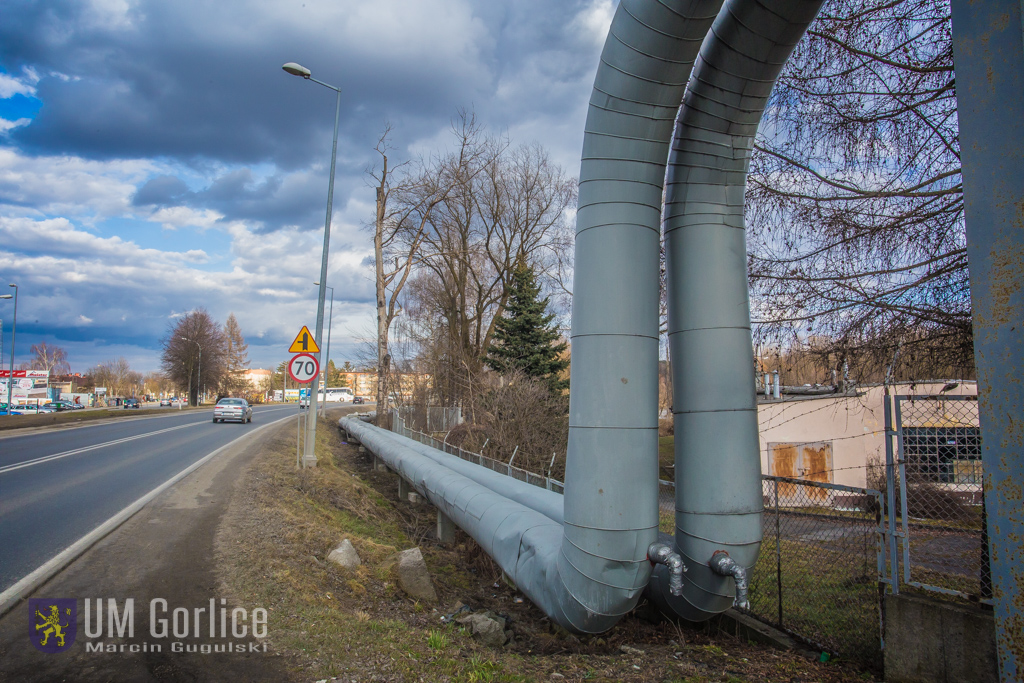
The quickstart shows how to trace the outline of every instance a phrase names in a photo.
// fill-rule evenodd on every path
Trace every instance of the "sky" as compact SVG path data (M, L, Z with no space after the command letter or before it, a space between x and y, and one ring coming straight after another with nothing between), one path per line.
M73 371L84 372L101 362L122 356L141 372L159 370L161 342L179 317L203 306L221 324L233 312L248 343L251 367L267 367L287 359L287 348L303 324L314 329L335 107L335 92L282 71L284 62L297 62L342 91L328 282L334 289L331 359L358 361L375 326L370 231L375 193L366 172L378 161L374 148L386 124L391 124L392 162L442 151L452 144L449 127L461 108L471 110L489 132L506 134L513 143L541 143L570 176L578 175L586 109L600 52L615 8L612 0L224 0L4 0L0 27L0 294L18 292L15 365L29 361L32 345L44 341L65 348ZM13 299L0 301L4 366L10 361Z

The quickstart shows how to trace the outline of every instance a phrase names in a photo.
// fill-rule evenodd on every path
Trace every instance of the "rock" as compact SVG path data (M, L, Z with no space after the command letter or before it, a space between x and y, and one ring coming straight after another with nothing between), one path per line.
M564 679L565 677L564 675L557 672L553 672L552 674L551 672L550 678L555 679Z
M354 547L348 539L344 539L338 547L331 551L327 558L328 561L333 562L343 567L351 569L360 566L361 562L359 555Z
M505 631L505 620L489 611L472 614L456 619L456 622L469 628L471 635L483 644L490 647L502 647L507 641L508 637Z
M399 585L405 593L415 600L436 603L438 599L420 549L416 547L396 554L393 559L397 562L397 572Z
M624 645L620 646L620 651L625 654L632 655L641 656L645 654L643 650Z

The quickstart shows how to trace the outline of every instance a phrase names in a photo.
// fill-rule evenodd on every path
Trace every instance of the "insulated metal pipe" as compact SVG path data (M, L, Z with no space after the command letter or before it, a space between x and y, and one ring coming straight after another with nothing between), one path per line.
M658 509L657 367L659 344L659 282L660 220L665 167L674 119L699 48L722 0L621 0L616 11L601 57L588 112L581 165L575 247L569 432L564 510L565 534L559 555L558 578L605 629L634 607L651 574L646 548L657 539ZM591 625L575 624L576 630L592 631Z
M670 352L673 361L676 485L676 546L688 568L681 598L671 595L658 571L651 585L660 607L691 621L701 621L730 607L736 591L734 566L726 576L711 569L712 557L723 551L740 570L756 563L761 539L762 498L756 404L750 374L753 363L743 211L746 176L755 134L772 88L787 58L820 8L821 0L727 0L703 45L678 116L666 180L665 231Z

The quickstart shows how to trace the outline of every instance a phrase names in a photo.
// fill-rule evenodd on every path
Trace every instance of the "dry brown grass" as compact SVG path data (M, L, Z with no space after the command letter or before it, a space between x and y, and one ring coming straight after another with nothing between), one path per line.
M665 621L654 626L631 614L607 635L581 639L553 631L546 617L500 580L500 571L470 538L460 532L453 547L436 544L434 508L427 504L413 505L397 500L397 483L393 474L373 471L354 445L344 445L336 429L318 429L319 468L301 473L294 468L294 443L291 430L285 426L267 440L242 479L218 539L218 558L225 589L241 603L268 607L271 648L297 656L304 670L294 672L297 680L316 680L338 676L341 680L432 681L528 681L548 679L557 671L566 680L667 681L861 681L860 672L844 666L811 662L796 654L756 647L727 636L687 630L684 644L677 629ZM502 649L485 649L459 628L441 621L441 616L454 611L459 602L509 615L516 641ZM436 608L411 601L397 587L385 561L394 551L418 545L422 550L441 601ZM344 538L350 538L364 564L351 572L325 562L325 556ZM645 651L643 656L622 653L622 644Z

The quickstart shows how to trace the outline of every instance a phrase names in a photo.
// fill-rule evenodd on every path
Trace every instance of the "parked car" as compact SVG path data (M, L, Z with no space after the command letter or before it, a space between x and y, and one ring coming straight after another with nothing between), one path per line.
M251 423L252 419L252 407L245 399L237 398L222 398L215 406L212 422L238 421L244 423Z
M138 409L141 407L138 398L128 398L124 399L122 407L125 409Z
M73 404L63 401L53 401L45 404L41 407L47 408L51 408L58 412L75 409L74 408Z
M20 415L38 414L56 412L55 408L50 408L38 405L22 404L14 405L10 412L11 414Z

